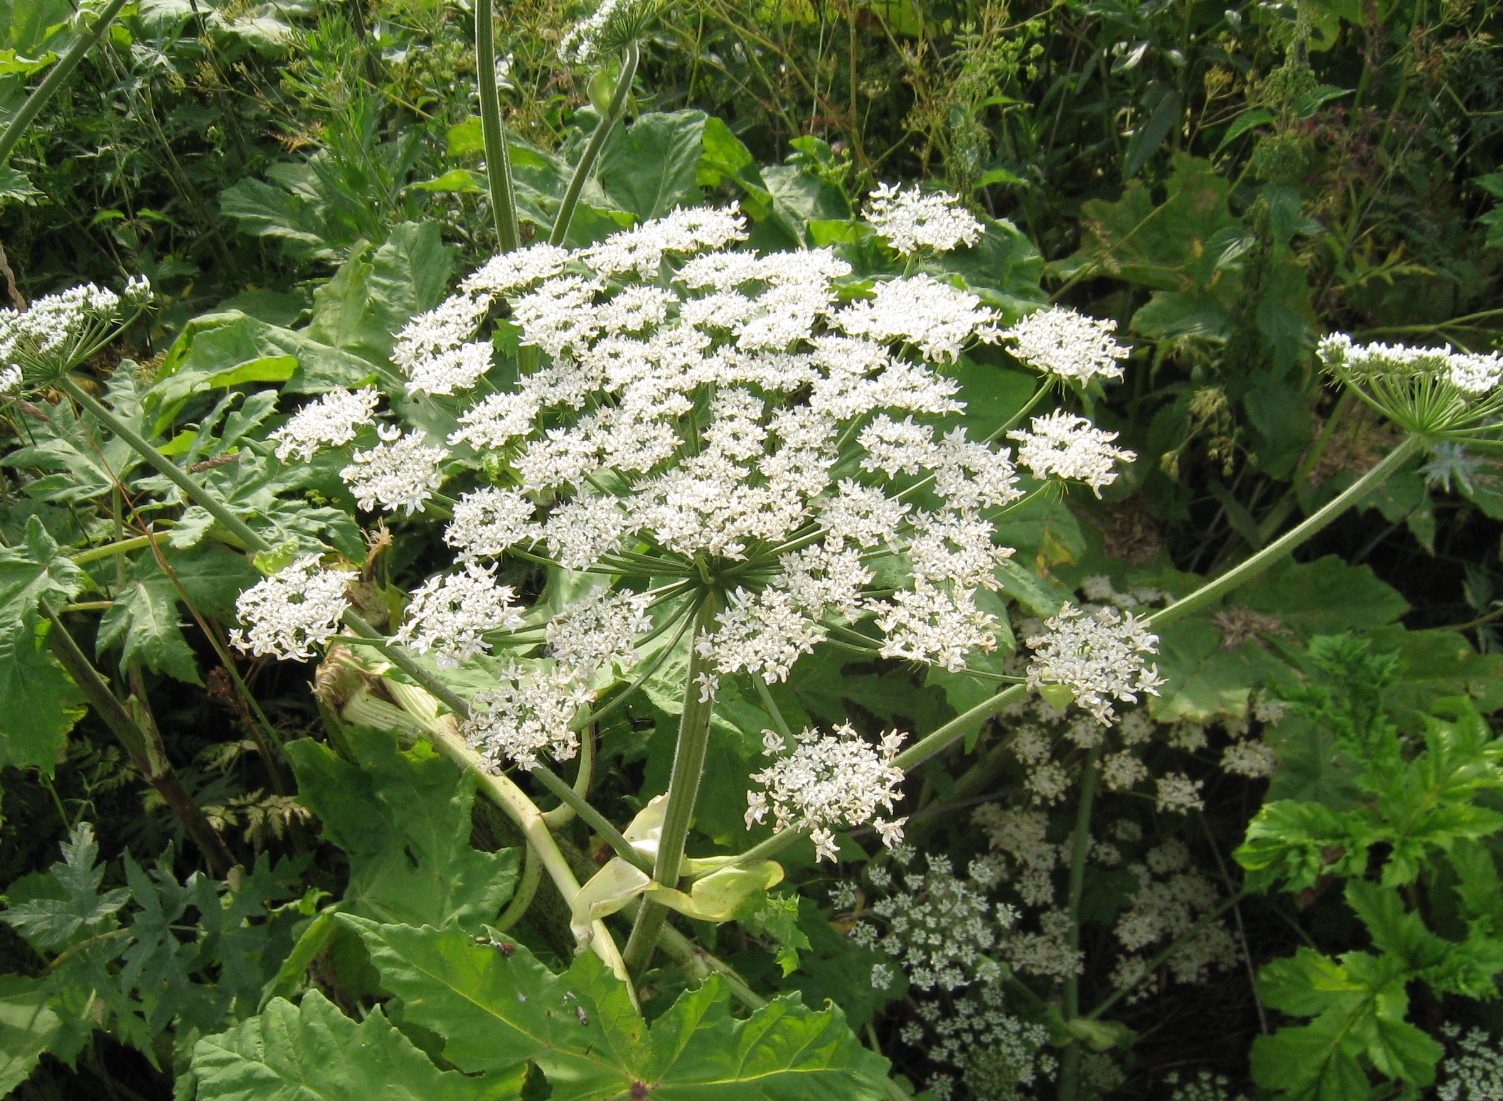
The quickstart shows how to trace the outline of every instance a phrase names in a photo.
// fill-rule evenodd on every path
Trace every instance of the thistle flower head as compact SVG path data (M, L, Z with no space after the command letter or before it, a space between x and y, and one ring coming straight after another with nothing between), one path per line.
M1458 441L1496 435L1503 422L1503 353L1485 355L1439 348L1421 348L1380 343L1358 345L1348 335L1337 333L1322 339L1317 351L1327 370L1400 427L1432 441Z

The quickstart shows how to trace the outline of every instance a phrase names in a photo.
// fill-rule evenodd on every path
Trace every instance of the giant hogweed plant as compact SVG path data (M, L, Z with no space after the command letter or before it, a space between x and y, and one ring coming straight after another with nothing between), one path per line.
M199 1040L190 1062L200 1096L367 1095L519 1096L540 1072L556 1097L876 1097L902 1092L832 1010L761 998L730 968L673 928L669 914L778 932L759 904L784 875L778 856L806 837L818 861L838 859L851 829L867 827L889 848L903 839L906 774L1033 693L1104 725L1157 686L1154 628L1206 606L1288 554L1431 443L1495 439L1503 360L1495 357L1327 341L1320 352L1330 371L1408 432L1396 449L1317 513L1218 579L1146 616L1066 604L1025 641L1030 655L1013 673L995 657L1014 650L1003 592L1033 579L997 537L999 523L1077 483L1099 493L1133 457L1071 406L1122 373L1111 326L1059 308L1008 316L937 261L988 230L947 195L885 187L870 196L856 245L759 253L736 208L683 208L576 249L563 244L606 139L627 105L641 23L611 6L570 49L581 59L619 48L616 84L560 200L550 236L522 248L495 91L483 78L482 117L500 254L462 280L454 294L395 333L393 355L361 384L331 388L278 423L269 392L222 404L178 444L160 447L133 380L117 377L103 396L76 370L143 304L146 289L79 289L5 317L0 340L12 408L54 427L29 452L66 482L86 471L108 490L144 461L130 491L141 533L66 556L38 522L4 558L7 691L92 704L236 895L234 858L167 765L140 687L140 663L168 671L182 657L110 602L100 645L124 640L128 693L122 699L74 639L64 616L92 583L83 567L148 547L155 557L130 598L157 615L185 585L164 554L211 544L246 553L264 577L239 593L230 647L257 656L318 663L317 692L338 755L302 742L289 751L306 799L352 858L347 900L314 914L258 999L241 982L215 1001L228 1030ZM852 722L824 730L790 717L779 696L799 662L823 650L924 665L996 689L938 729L863 736ZM596 729L646 691L669 699L678 720L667 792L614 823L592 804ZM765 764L746 793L747 846L712 858L686 855L718 709L752 700L764 718ZM40 899L11 920L42 950L98 963L93 981L130 989L142 976L130 955L97 957L68 940L81 930L110 941L123 896L102 896L87 836L76 836L63 867L77 887L76 922L56 935L57 908ZM437 1063L378 1009L357 1024L315 991L289 1003L310 963L340 930L359 939L406 1026L436 1038ZM1086 1013L1075 976L1063 977L1052 1007L1016 980L1060 1048L1059 1095L1080 1096L1083 1053L1131 1039L1101 1019L1137 980ZM361 835L348 793L388 808L396 835L436 752L464 770L455 816L396 849ZM992 346L1038 373L1033 395L999 423L973 435L955 371ZM1081 763L1062 941L1077 952L1093 804L1103 765L1097 738ZM524 843L521 871L450 844L477 789L503 811ZM431 523L452 559L406 595L377 584L371 565L393 538L417 540ZM556 975L506 933L543 901L542 876L557 890L576 962ZM660 950L707 979L647 1026L637 1001ZM360 512L288 502L301 466L336 469ZM583 870L560 833L577 815L613 854L603 867ZM54 419L107 430L103 464L69 453ZM401 859L437 863L451 894L419 893ZM162 869L157 878L186 906L213 914L216 890L179 888ZM427 756L397 757L381 731L430 745ZM147 1013L134 1039L147 1046L171 1014ZM237 481L216 472L233 453L253 472ZM482 7L476 56L495 59ZM142 1013L127 996L113 1012L123 1021ZM148 879L136 868L131 882L143 907Z

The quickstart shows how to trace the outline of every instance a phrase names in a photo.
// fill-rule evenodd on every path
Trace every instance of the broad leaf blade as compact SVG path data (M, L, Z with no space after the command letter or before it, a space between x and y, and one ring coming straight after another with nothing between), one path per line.
M648 1029L619 984L592 953L580 956L565 975L552 975L522 946L508 945L504 951L454 930L415 929L342 916L361 936L386 988L403 1000L404 1019L445 1037L444 1057L469 1073L502 1070L531 1059L543 1070L552 1088L552 1101L598 1101L631 1095L639 1083L657 1101L871 1101L885 1096L887 1062L861 1045L838 1010L810 1011L796 996L779 998L742 1021L732 1018L724 986L716 978L685 994Z
M393 734L357 729L350 732L359 765L344 761L323 745L307 739L289 745L303 802L323 821L323 836L345 850L350 859L350 883L345 897L358 913L389 922L440 926L453 922L470 929L493 919L510 896L516 875L516 852L481 853L469 845L475 780L421 742L410 754L399 751Z
M418 1101L477 1101L481 1098L520 1098L520 1076L505 1084L474 1081L452 1071L441 1071L376 1009L361 1023L350 1020L317 991L307 993L299 1006L274 998L264 1013L227 1032L199 1040L193 1051L192 1068L198 1082L198 1101Z

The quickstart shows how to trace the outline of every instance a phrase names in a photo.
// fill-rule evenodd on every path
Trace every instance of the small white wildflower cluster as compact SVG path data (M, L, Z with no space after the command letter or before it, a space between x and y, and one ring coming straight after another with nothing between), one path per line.
M999 919L1003 926L1013 918L1009 909L997 913L982 893L955 874L947 856L929 854L925 872L899 871L896 889L870 906L869 918L852 929L850 936L863 946L878 948L902 968L914 989L955 992L977 981L991 981L999 976L996 964L985 956L999 937ZM873 885L884 890L894 882L885 873L871 876Z
M1149 850L1141 863L1128 864L1127 869L1139 883L1130 905L1118 918L1114 932L1126 954L1119 958L1112 974L1112 982L1119 987L1139 983L1127 999L1136 1002L1160 988L1161 975L1143 976L1149 957L1157 954L1156 949L1189 933L1196 923L1222 903L1223 896L1210 879L1192 866L1189 851L1180 841L1171 839ZM1163 966L1168 978L1182 984L1203 984L1213 973L1234 968L1239 960L1236 941L1224 922L1213 922L1181 942Z
M1084 385L1097 377L1117 379L1122 377L1123 369L1120 362L1132 353L1112 337L1118 325L1114 320L1092 318L1067 308L1047 307L1027 315L1002 333L1002 339L1015 357L1034 368L1064 380Z
M991 851L971 863L972 880L988 890L1005 886L1023 907L1016 923L998 938L997 953L1019 972L1057 981L1082 973L1085 957L1069 947L1069 919L1064 907L1062 884L1073 846L1072 838L1050 841L1050 818L1041 810L987 804L973 812L973 820L990 842ZM1223 901L1212 881L1191 865L1189 852L1181 842L1169 838L1126 867L1138 884L1130 904L1117 920L1115 932L1123 951L1116 962L1112 981L1119 987L1141 980L1149 991L1156 988L1162 977L1142 975L1151 950L1184 934ZM1224 921L1212 923L1182 943L1162 967L1172 981L1204 984L1211 974L1236 965L1236 944ZM1092 836L1087 849L1089 862L1104 868L1122 866L1124 845L1130 849L1142 841L1142 828L1130 818L1109 823L1104 836Z
M898 870L879 864L868 865L867 877L873 889L882 894L864 913L848 934L860 945L883 953L907 975L910 991L926 992L901 1034L905 1043L923 1050L931 1063L958 1071L974 1098L1009 1097L1013 1094L993 1091L1008 1080L1014 1087L1052 1078L1057 1065L1047 1052L1049 1031L1006 1012L1001 970L991 955L1018 917L1009 905L995 905L986 898L987 881L957 876L947 856L929 854L924 872L905 867L911 855L901 847L892 853ZM927 1087L941 1097L954 1087L955 1075L943 1070L929 1078ZM879 963L873 967L873 987L887 990L893 978L889 964Z
M1085 577L1078 586L1083 596L1092 603L1109 604L1123 611L1150 605L1166 603L1171 595L1159 588L1147 585L1130 585L1126 591L1118 591L1111 577L1105 574Z
M1475 1027L1465 1032L1456 1024L1447 1024L1440 1029L1449 1049L1439 1066L1439 1082L1435 1091L1439 1101L1500 1101L1503 1097L1503 1045L1497 1037Z
M905 1043L923 1051L930 1062L957 1069L970 1097L978 1101L1017 1101L1019 1090L1053 1080L1059 1066L1049 1049L1050 1037L1047 1027L1025 1021L1007 1011L1004 989L999 983L981 983L950 1003L938 998L919 1002L915 1020L905 1025L900 1034ZM926 1087L938 1097L949 1097L955 1077L943 1072L930 1077Z
M579 65L585 65L611 50L623 48L628 41L641 33L657 7L655 0L601 0L600 6L589 16L570 27L558 44L558 55L560 60Z
M770 809L779 830L794 828L808 829L819 859L839 859L833 830L870 822L888 847L900 842L905 819L889 820L878 816L878 807L890 813L905 773L891 763L906 736L894 730L877 745L866 742L849 724L838 726L831 736L807 728L796 735L790 751L785 738L773 731L763 731L764 748L769 755L778 755L772 765L750 777L766 790L748 792L747 826L763 821Z
M938 253L951 251L961 245L974 245L984 232L982 224L963 207L957 197L944 191L924 192L916 185L905 190L894 184L880 184L869 196L863 212L863 219L899 253L906 256L925 249Z
M1020 928L1021 914L1009 924L997 947L1002 957L1020 972L1058 981L1082 973L1084 956L1068 945L1069 918L1057 902L1056 869L1068 864L1068 846L1048 840L1049 822L1045 813L1035 810L986 804L973 813L973 821L988 838L992 852L972 862L971 875L990 889L1006 883L1026 909L1037 911L1034 930Z
M1151 771L1144 754L1156 745L1191 754L1208 746L1210 722L1183 719L1170 723L1157 723L1141 705L1118 717L1110 712L1105 723L1093 708L1072 718L1043 699L1035 697L1015 703L1003 711L1014 754L1025 770L1024 783L1035 805L1046 807L1063 801L1075 781L1067 756L1074 750L1100 746L1101 783L1111 792L1133 791L1152 781L1158 811L1180 813L1201 808L1201 783L1179 770L1165 769L1162 758ZM1248 717L1224 716L1214 719L1228 737L1219 761L1223 773L1257 779L1272 775L1277 763L1272 749L1252 732ZM1086 577L1079 587L1088 602L1079 609L1078 618L1102 616L1108 619L1130 609L1144 609L1170 600L1166 591L1150 585L1130 585L1120 592L1108 575ZM1015 632L1030 642L1045 633L1046 625L1037 619L1021 619L1014 624ZM1253 699L1253 716L1261 722L1275 721L1277 708L1270 709L1265 693ZM1012 655L1005 664L1008 672L1032 674L1020 655Z
M1111 446L1118 434L1098 429L1086 418L1060 409L1045 416L1032 418L1030 431L1012 431L1008 437L1019 442L1018 461L1040 479L1055 478L1084 481L1099 497L1101 488L1113 483L1117 476L1116 465L1135 462L1135 453Z
M538 754L545 752L557 760L571 759L578 750L578 715L594 699L597 674L614 666L624 671L637 663L636 640L652 625L648 595L601 588L562 609L545 627L547 660L523 664L513 661L500 674L500 688L480 692L470 699L471 715L462 728L468 744L479 752L488 767L500 772L508 758L527 770L539 765ZM512 590L507 586L494 587L487 572L480 573L492 587L486 597L499 605L477 617L479 630L502 632L520 625L522 616L511 608ZM466 568L473 577L480 568L471 561ZM488 650L486 640L477 640L476 650Z
M119 294L91 283L35 299L27 310L0 309L0 364L4 365L8 388L19 387L21 379L11 373L16 368L28 384L43 384L80 363L114 336L122 314L143 306L151 297L150 285L144 277L132 277Z
M294 460L306 462L312 459L323 449L342 446L351 442L362 427L372 424L380 396L375 387L368 387L352 392L340 387L330 391L306 405L290 418L286 424L268 435L277 445L275 453L278 460L284 463Z
M236 605L239 618L248 628L231 630L229 639L238 649L260 656L306 661L339 629L341 619L349 605L345 587L357 576L354 570L323 569L317 553L301 557L290 565L240 594Z
M469 701L470 715L460 728L469 746L477 751L490 771L503 772L508 760L527 770L539 765L539 753L546 752L556 760L568 760L578 752L578 736L573 724L581 709L592 700L592 691L580 680L577 670L567 667L526 669L514 662L499 673L500 687L476 693Z
M1111 700L1137 703L1140 693L1156 694L1162 682L1155 667L1144 662L1143 655L1157 652L1157 637L1147 630L1144 620L1109 607L1099 607L1090 614L1069 602L1045 624L1041 633L1025 639L1035 656L1027 671L1028 687L1037 689L1047 685L1061 685L1070 689L1076 701L1104 724L1111 722L1114 714Z

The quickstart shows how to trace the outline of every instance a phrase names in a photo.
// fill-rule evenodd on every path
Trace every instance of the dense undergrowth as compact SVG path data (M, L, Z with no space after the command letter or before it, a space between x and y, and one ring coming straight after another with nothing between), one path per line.
M1498 455L1503 86L1497 5L1374 0L1223 3L623 2L582 54L575 6L523 0L494 12L502 149L475 58L486 3L131 0L0 164L0 293L17 312L87 282L124 294L69 351L4 343L0 535L0 1089L28 1098L824 1098L1503 1099L1503 902L1498 889L1503 777L1503 470ZM56 0L0 1L0 107L10 119L103 11ZM907 246L871 196L896 181L957 197ZM1027 317L1063 325L1065 352L1029 354Z

